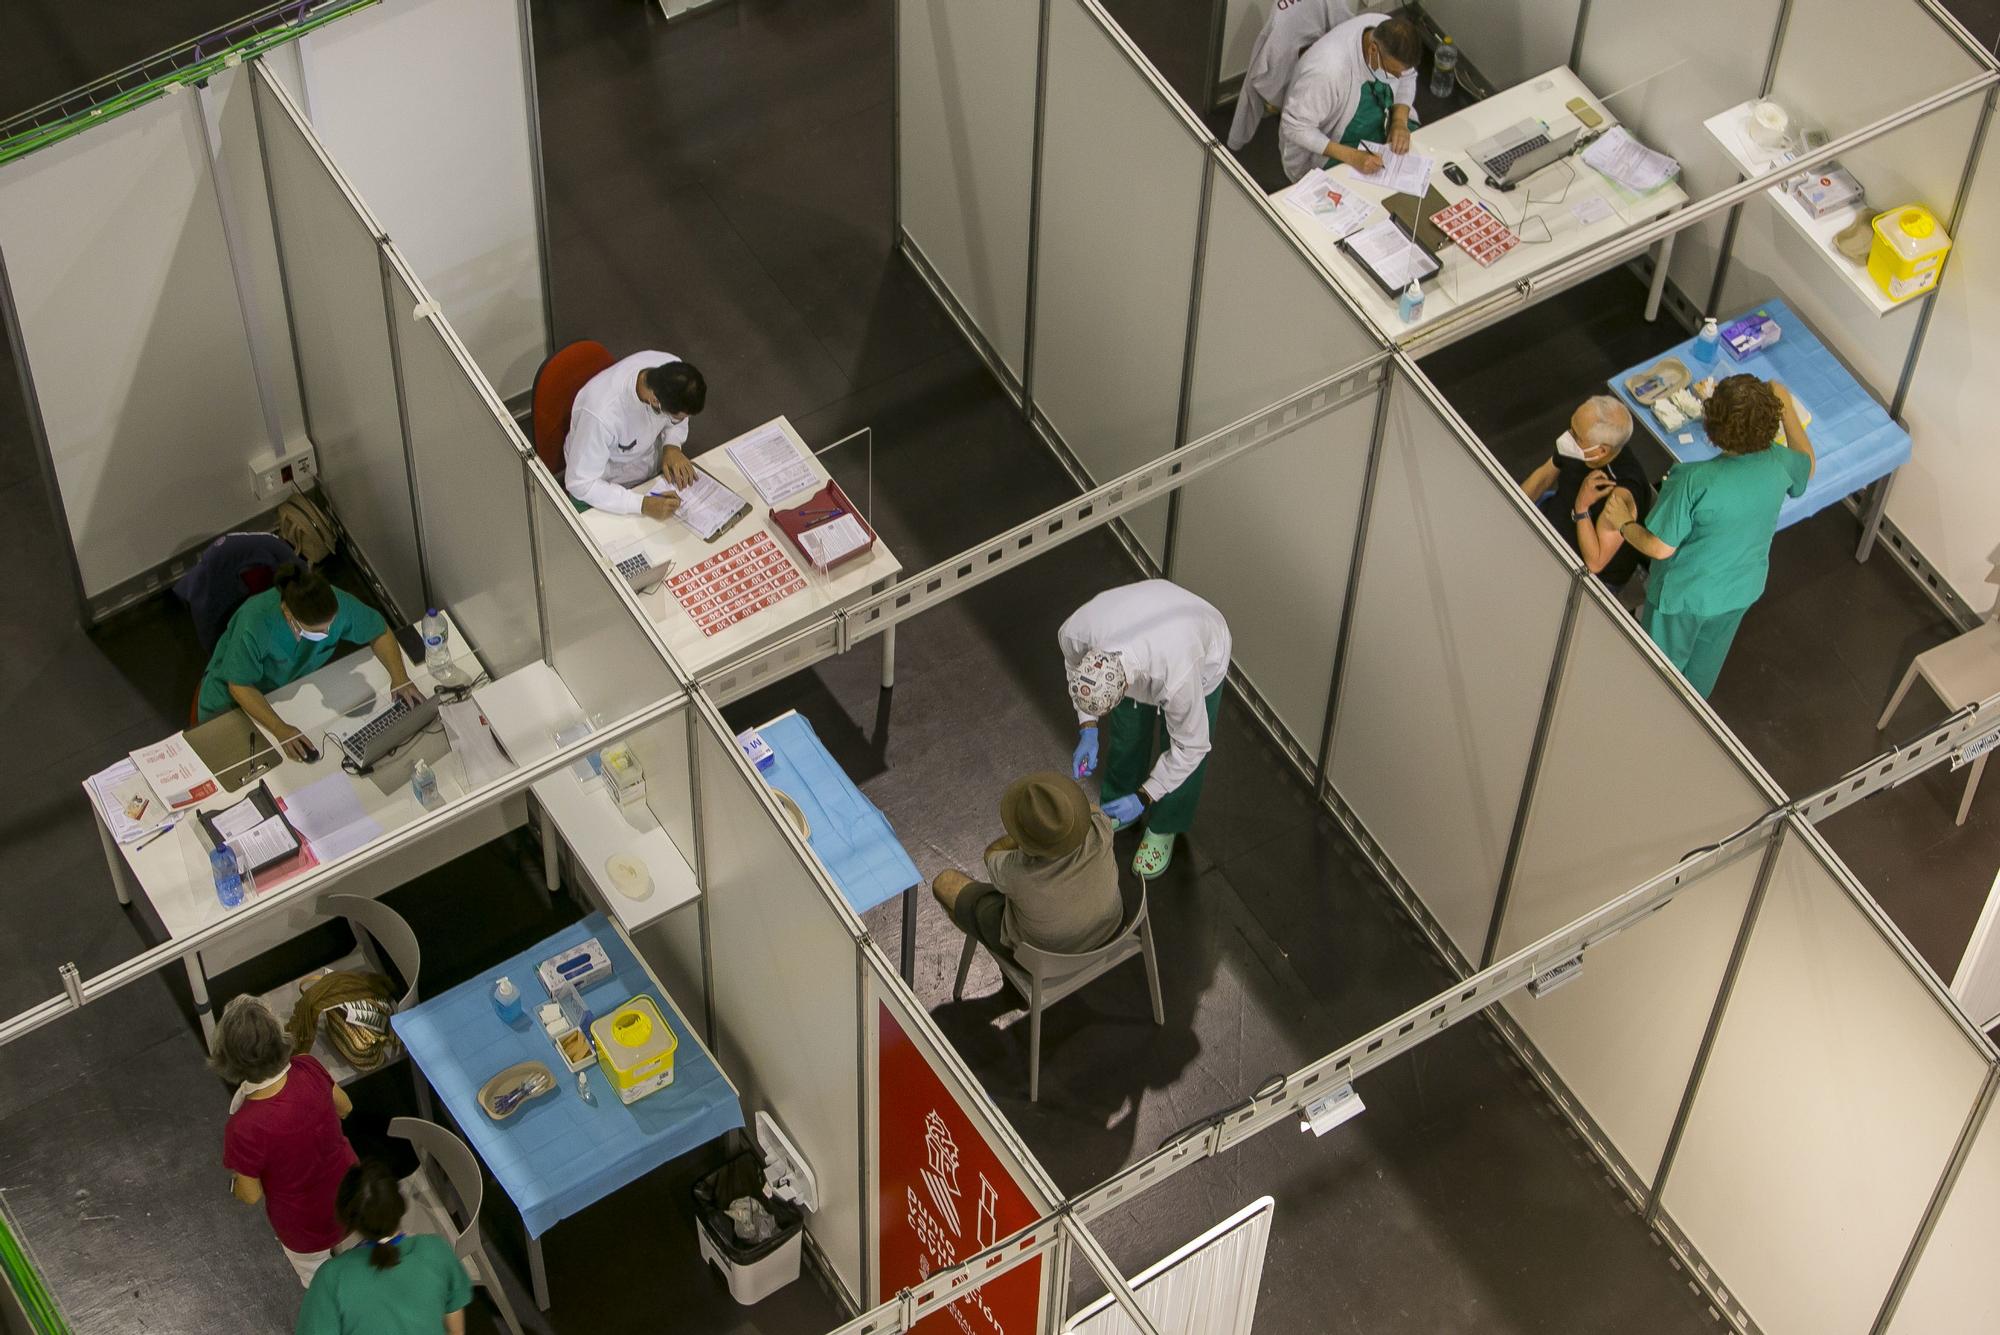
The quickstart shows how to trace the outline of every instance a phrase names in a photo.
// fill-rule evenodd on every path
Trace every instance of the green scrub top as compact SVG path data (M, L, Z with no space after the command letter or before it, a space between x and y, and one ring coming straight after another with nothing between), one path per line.
M1344 146L1357 149L1363 142L1387 143L1389 116L1394 104L1393 86L1371 77L1362 87L1356 111L1338 141ZM1415 123L1413 113L1410 124Z
M325 640L309 641L297 636L283 614L280 589L270 589L252 596L238 608L218 643L202 680L198 704L199 719L207 720L234 707L228 688L233 683L269 693L304 676L331 660L344 644L369 644L389 629L380 614L343 591L336 590L337 610Z
M1645 528L1677 550L1671 558L1653 563L1647 594L1647 603L1659 612L1714 616L1750 607L1765 589L1770 546L1784 499L1803 495L1812 472L1812 460L1801 452L1775 444L1757 453L1675 465L1662 485L1657 500L1644 521Z
M360 1245L323 1263L309 1287L296 1325L296 1335L432 1335L443 1330L444 1317L471 1304L471 1285L462 1264L441 1237L431 1234L410 1234L398 1242L399 1262L393 1267L377 1269L371 1265L371 1245Z

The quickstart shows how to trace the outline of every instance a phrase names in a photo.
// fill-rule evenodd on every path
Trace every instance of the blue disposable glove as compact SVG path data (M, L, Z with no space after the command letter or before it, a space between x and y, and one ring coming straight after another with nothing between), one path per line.
M1073 754L1073 777L1080 779L1093 773L1097 767L1099 755L1099 730L1095 727L1082 728L1079 742Z
M1144 803L1138 794L1131 794L1116 799L1104 805L1103 810L1120 829L1138 820L1144 809Z

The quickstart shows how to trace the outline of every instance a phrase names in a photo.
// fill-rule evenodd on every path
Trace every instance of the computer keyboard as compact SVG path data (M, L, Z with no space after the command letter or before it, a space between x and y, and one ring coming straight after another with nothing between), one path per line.
M1488 173L1497 179L1503 177L1514 162L1524 156L1548 145L1550 141L1546 134L1537 133L1486 160Z
M343 739L343 745L351 754L362 755L368 751L370 743L387 732L403 717L409 713L411 707L399 697L384 711Z

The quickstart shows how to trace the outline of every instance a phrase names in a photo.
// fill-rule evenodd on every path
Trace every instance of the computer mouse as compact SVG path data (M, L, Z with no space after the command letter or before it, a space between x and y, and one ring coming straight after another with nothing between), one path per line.
M320 753L317 748L308 743L306 746L304 760L308 764L316 763L320 758Z
M1442 169L1444 176L1454 184L1462 187L1467 184L1467 177L1465 171L1456 162L1446 162Z

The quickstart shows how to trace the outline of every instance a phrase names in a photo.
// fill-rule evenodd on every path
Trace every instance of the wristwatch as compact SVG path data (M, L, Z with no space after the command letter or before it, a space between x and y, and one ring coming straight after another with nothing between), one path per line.
M1590 515L1588 510L1577 511L1572 512L1570 516L1572 522L1584 522L1590 520Z

